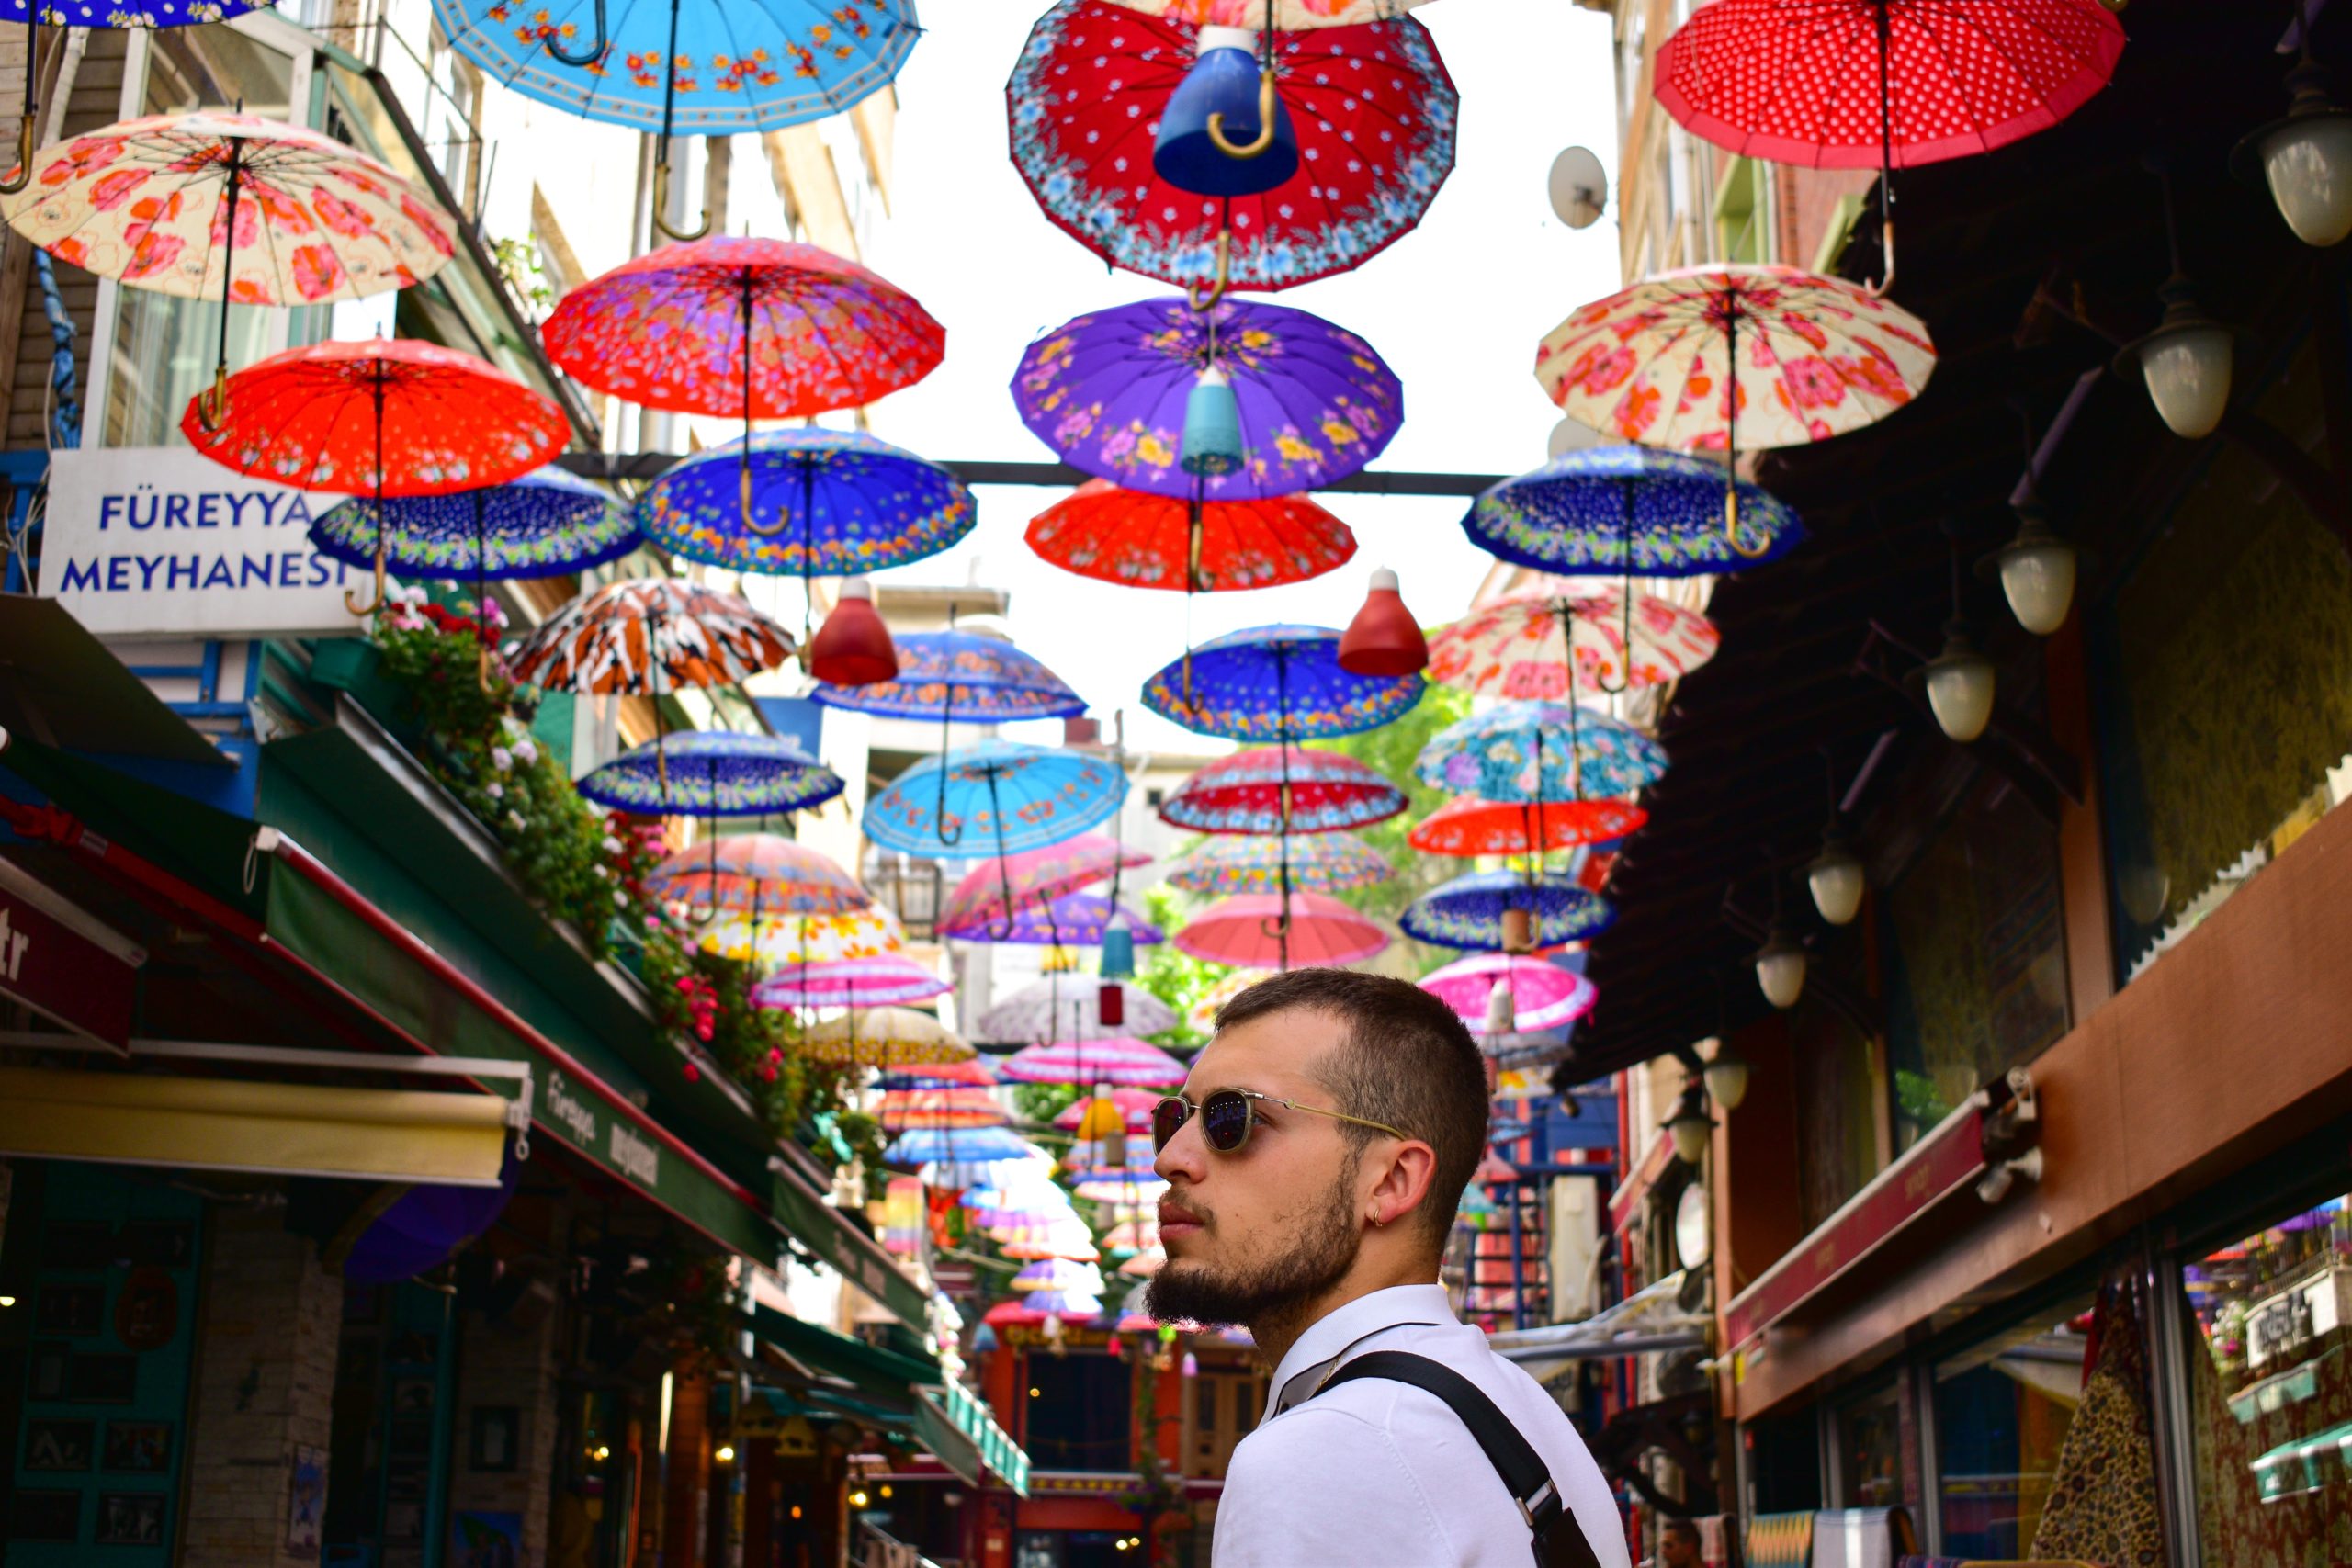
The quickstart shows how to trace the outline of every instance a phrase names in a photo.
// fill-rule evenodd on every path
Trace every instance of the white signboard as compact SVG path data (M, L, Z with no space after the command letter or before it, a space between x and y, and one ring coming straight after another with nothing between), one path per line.
M184 447L63 450L53 455L38 591L59 600L92 632L109 637L206 637L349 633L359 627L343 603L346 587L366 593L369 573L314 553L308 537L311 520L345 498L338 495L307 492L242 476Z

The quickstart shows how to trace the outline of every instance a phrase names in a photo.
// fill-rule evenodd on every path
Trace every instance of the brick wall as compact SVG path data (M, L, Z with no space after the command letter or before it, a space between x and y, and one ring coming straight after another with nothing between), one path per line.
M284 1229L282 1210L225 1207L216 1211L210 1253L206 1263L196 1389L190 1422L182 1568L316 1568L319 1554L288 1550L289 1494L298 1450L311 1449L323 1466L331 1426L331 1400L341 1325L341 1280L321 1264L314 1244Z
M462 1314L458 1365L458 1405L453 1437L450 1508L457 1511L519 1514L523 1527L523 1563L534 1568L546 1561L558 1418L560 1311L545 1310L518 1314L528 1325L489 1321L473 1310ZM517 1412L517 1441L514 1468L504 1471L475 1469L471 1444L477 1408L509 1408Z

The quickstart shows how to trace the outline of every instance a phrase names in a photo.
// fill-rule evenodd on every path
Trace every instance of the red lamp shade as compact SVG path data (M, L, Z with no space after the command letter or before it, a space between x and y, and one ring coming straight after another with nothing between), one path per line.
M1124 1025L1124 987L1120 983L1104 983L1100 988L1098 1001L1100 1022L1106 1027L1114 1028Z
M900 666L888 627L872 605L870 586L861 579L843 583L838 601L811 641L808 672L817 681L842 686L861 686L896 680Z
M1428 665L1428 650L1423 633L1401 599L1398 576L1387 568L1375 570L1367 597L1342 637L1337 657L1341 669L1357 675L1392 677L1417 673Z

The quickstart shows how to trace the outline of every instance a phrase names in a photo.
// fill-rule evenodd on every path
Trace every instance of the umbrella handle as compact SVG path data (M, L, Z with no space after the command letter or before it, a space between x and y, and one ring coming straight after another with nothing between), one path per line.
M197 400L197 411L199 426L208 433L217 432L224 423L228 400L228 370L223 363L216 367L215 378L211 386L200 391ZM6 190L5 185L0 185L0 193Z
M36 130L35 117L28 113L21 118L17 167L13 173L0 181L0 194L14 194L26 188L30 179L30 164L33 154ZM32 63L28 59L28 73L32 69Z
M1212 143L1225 155L1238 160L1249 160L1261 156L1272 147L1276 130L1277 93L1274 73L1270 62L1261 71L1259 96L1260 130L1249 143L1238 143L1230 141L1224 132L1225 115L1221 112L1213 112L1207 117L1206 129Z
M374 594L372 601L363 605L357 602L357 595L346 589L344 598L347 612L356 616L372 615L381 609L386 600L385 587L387 569L385 525L380 497L377 502L376 517L379 537L373 577Z
M1893 218L1890 212L1882 220L1881 231L1883 256L1884 264L1883 276L1878 282L1863 285L1863 292L1869 299L1883 299L1891 291L1896 277L1895 230Z
M551 58L567 66L583 68L594 64L608 49L605 0L595 0L594 10L595 32L594 41L585 52L576 57L561 49L553 36L542 40L542 47Z
M670 171L666 160L656 165L652 206L652 224L663 235L677 242L694 242L707 236L711 232L712 221L707 209L701 217L699 226L689 231L672 228L662 215L666 208Z
M1216 249L1216 265L1213 285L1204 297L1196 286L1188 285L1186 292L1189 304L1195 312L1204 312L1214 308L1225 296L1229 287L1230 259L1230 231L1221 228L1218 233Z
M1758 559L1770 551L1772 543L1768 536L1752 550L1743 544L1738 533L1739 507L1736 472L1727 470L1724 509L1726 539L1730 548L1737 555L1749 559Z

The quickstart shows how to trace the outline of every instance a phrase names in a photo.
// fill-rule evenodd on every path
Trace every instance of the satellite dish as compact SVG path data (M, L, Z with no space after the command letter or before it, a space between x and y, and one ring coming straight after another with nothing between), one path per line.
M1608 192L1607 174L1596 154L1582 146L1571 146L1561 152L1552 164L1547 182L1550 204L1556 216L1572 229L1582 230L1591 225L1603 214Z
M1573 419L1565 418L1557 423L1546 439L1547 458L1555 459L1570 452L1600 446L1605 442L1601 434Z

